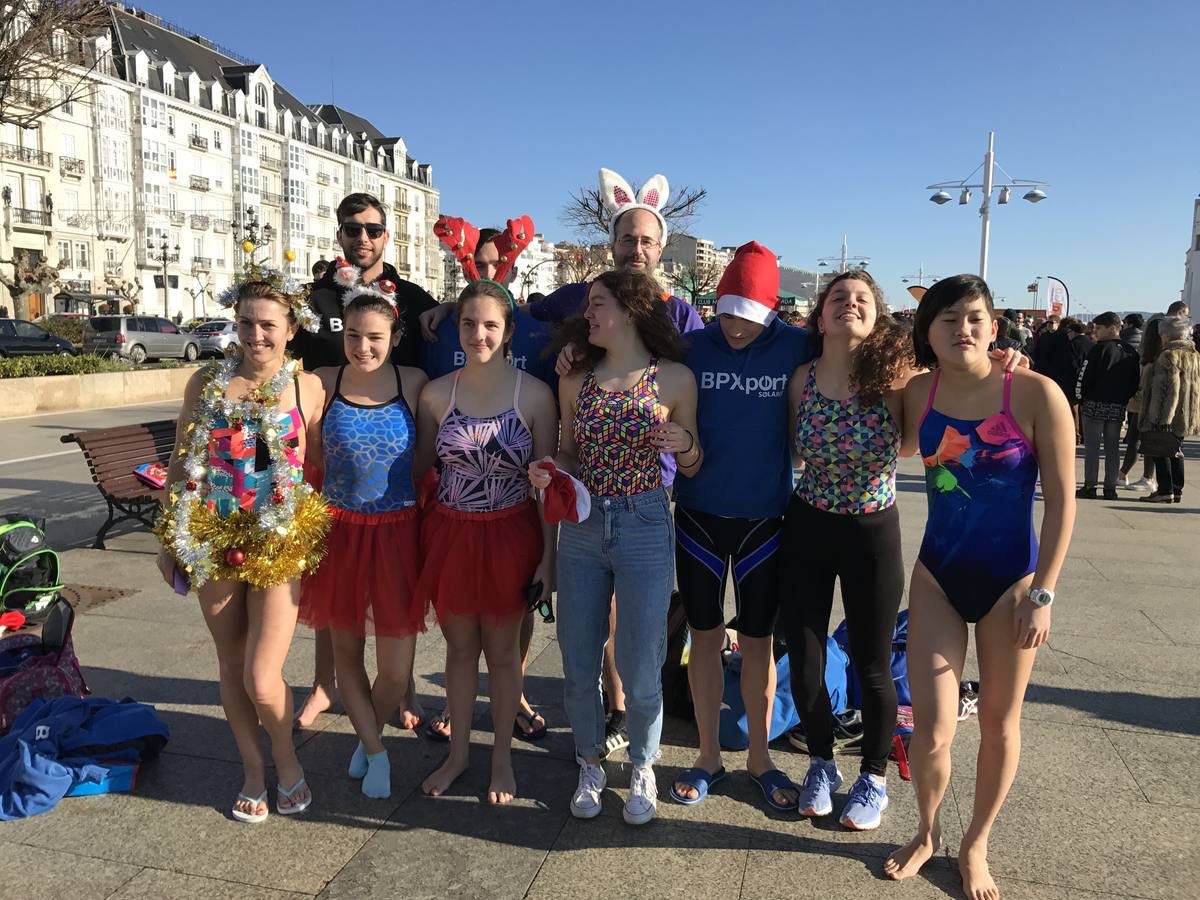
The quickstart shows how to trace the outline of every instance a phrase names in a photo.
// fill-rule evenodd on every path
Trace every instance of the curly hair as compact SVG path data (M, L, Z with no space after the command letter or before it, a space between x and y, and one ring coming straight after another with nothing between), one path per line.
M663 303L661 287L653 277L644 274L609 271L599 275L591 284L599 283L612 293L623 310L630 314L639 337L653 357L681 361L684 357L686 348ZM594 369L605 356L606 350L589 343L589 324L583 316L576 316L564 321L556 348L571 345L582 350L573 359L572 374Z
M878 403L899 377L913 365L912 343L907 330L898 324L886 308L881 290L869 273L860 269L853 269L837 275L822 290L808 318L808 329L814 358L820 357L823 346L823 338L819 326L825 303L834 286L845 280L858 280L867 285L875 301L876 321L870 335L851 353L850 372L851 384L862 402L869 404Z
M238 290L233 306L235 313L242 301L264 299L274 301L285 307L289 323L296 324L297 320L290 299L270 283L263 281L252 281L242 284Z

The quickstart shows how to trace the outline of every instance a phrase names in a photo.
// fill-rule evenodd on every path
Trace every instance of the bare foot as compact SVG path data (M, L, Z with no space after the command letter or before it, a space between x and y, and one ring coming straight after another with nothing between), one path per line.
M332 681L327 683L315 683L311 691L294 719L294 727L301 729L311 729L319 715L329 710L338 700L337 690Z
M411 730L416 731L422 724L424 720L424 710L411 691L406 697L397 715L399 727L403 730Z
M976 843L969 846L964 840L959 849L959 868L963 883L964 893L969 900L999 900L1000 892L991 876L987 861L987 844Z
M884 873L893 880L902 880L915 876L938 849L940 845L940 831L936 829L925 835L919 834L908 843L892 853L884 863Z
M265 781L264 777L260 776L252 779L248 777L244 780L241 793L232 806L235 810L247 815L256 816L269 812L266 800ZM257 798L261 796L262 800L256 802L253 798Z
M437 797L445 793L457 779L468 767L468 760L457 760L449 755L441 766L423 781L421 790L429 796Z
M493 804L506 804L516 797L515 776L510 762L498 764L493 761L491 780L488 792L488 801Z

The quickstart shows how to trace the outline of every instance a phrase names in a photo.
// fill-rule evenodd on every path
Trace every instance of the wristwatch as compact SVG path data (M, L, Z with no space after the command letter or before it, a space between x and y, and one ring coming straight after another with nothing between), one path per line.
M1054 592L1043 588L1033 587L1028 590L1028 599L1037 607L1047 607L1052 604L1055 596Z

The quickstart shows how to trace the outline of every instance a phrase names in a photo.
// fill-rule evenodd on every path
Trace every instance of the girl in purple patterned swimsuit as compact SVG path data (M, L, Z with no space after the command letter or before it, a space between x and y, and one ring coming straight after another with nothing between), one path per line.
M495 281L480 280L470 283L457 300L456 313L466 363L462 369L430 382L421 393L418 408L417 476L436 460L440 475L436 498L423 517L421 543L423 564L417 592L433 606L447 643L446 682L450 720L454 723L447 760L421 785L426 794L441 796L468 767L470 726L478 684L478 660L482 651L488 665L494 738L489 802L506 804L517 794L511 759L511 740L522 689L519 634L526 607L525 588L539 582L546 597L554 590L555 530L544 523L531 496L526 468L531 460L555 453L558 442L558 416L553 394L544 383L509 365L506 352L513 333L513 304L507 290Z

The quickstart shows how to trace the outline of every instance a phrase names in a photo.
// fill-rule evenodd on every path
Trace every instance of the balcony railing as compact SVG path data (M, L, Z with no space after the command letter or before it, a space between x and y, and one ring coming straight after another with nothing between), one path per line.
M326 173L322 172L318 172L316 178L318 184L321 185L326 186L330 184L330 176Z
M282 197L280 194L266 191L261 191L259 195L263 203L271 204L277 206L282 205Z
M195 256L192 259L192 269L198 271L210 271L212 267L212 258Z
M207 151L209 147L209 143L208 138L194 133L189 135L188 142L191 148L203 151Z
M171 224L177 226L182 226L186 220L186 216L183 212L175 210L171 210L168 214Z
M104 274L108 277L120 277L123 273L123 268L122 263L115 261L105 261L104 266Z
M211 184L209 177L194 175L190 175L189 182L191 189L201 191L209 191Z
M210 221L209 216L194 214L190 216L190 227L194 230L207 230L210 225Z
M212 219L212 227L214 232L219 233L229 233L231 227L231 223L229 220L218 218Z
M34 149L6 143L0 143L0 157L49 168L52 160L51 154Z
M399 272L406 273L411 272L411 265L406 262L400 262L396 265Z
M260 155L260 162L263 168L271 169L275 171L280 171L282 166L281 160L264 153Z
M36 109L42 109L51 104L51 102L48 96L37 94L31 91L21 88L15 87L10 87L7 92L8 99L13 103Z
M320 217L327 218L331 216L331 208L328 206L318 206L317 210Z
M20 225L38 227L50 227L52 220L52 212L35 209L13 208L12 211L15 224Z
M317 238L313 235L309 235L307 238L307 246L314 248L317 246Z
M65 156L60 156L59 163L60 175L67 177L82 177L85 173L85 165L84 160Z

